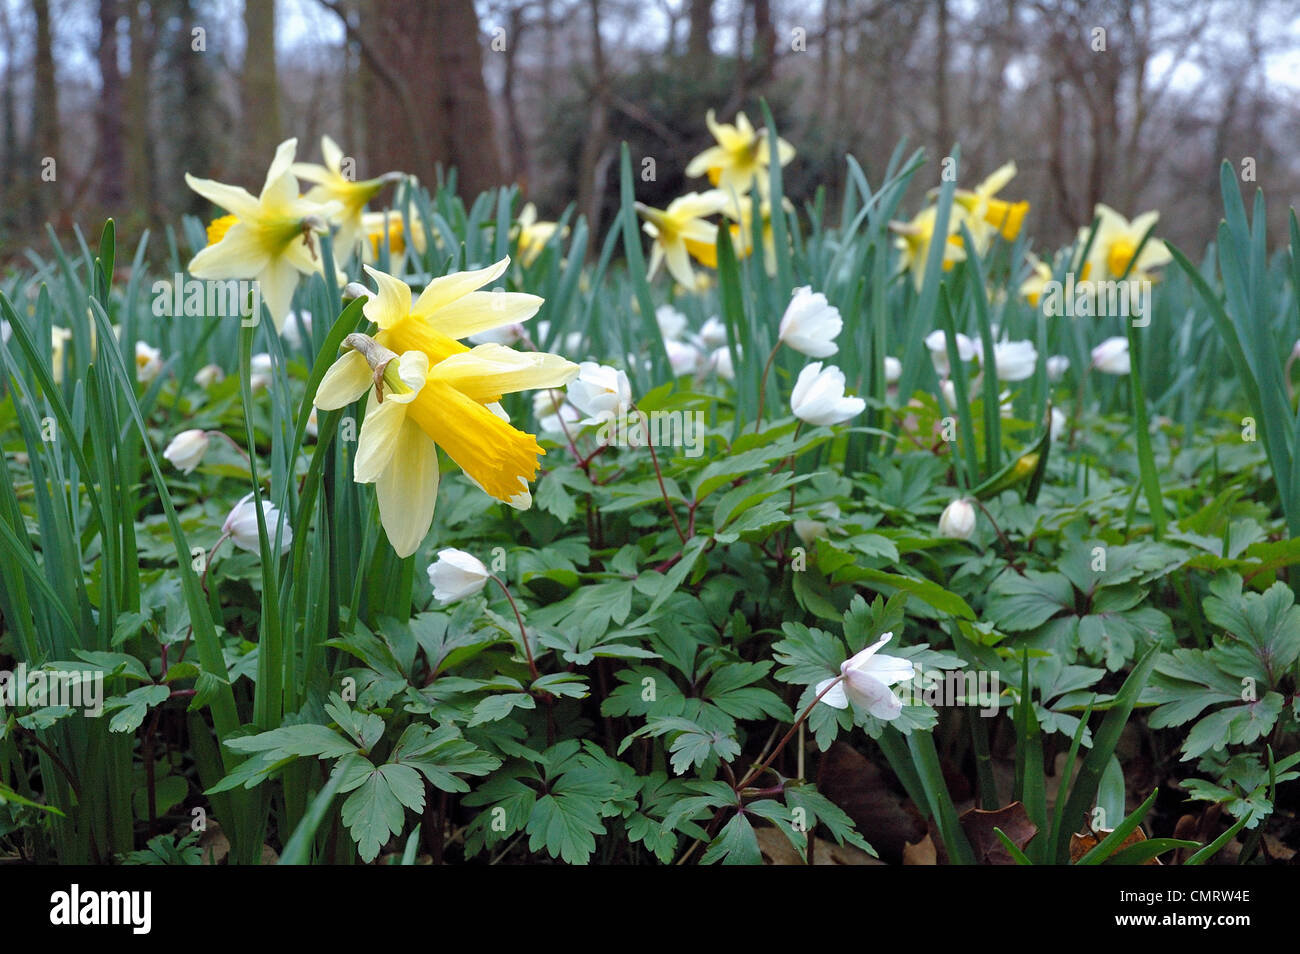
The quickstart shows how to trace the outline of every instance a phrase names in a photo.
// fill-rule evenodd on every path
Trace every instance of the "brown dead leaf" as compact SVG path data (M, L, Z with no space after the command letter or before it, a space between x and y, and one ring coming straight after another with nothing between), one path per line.
M1069 850L1071 864L1075 863L1096 845L1114 830L1102 828L1095 832L1075 833L1071 835ZM1114 848L1107 857L1129 846L1146 840L1146 835L1139 826L1125 838L1122 843ZM1142 865L1162 865L1158 858L1151 858Z
M842 742L836 742L822 758L817 777L817 790L838 805L851 818L862 837L874 847L887 862L900 862L905 844L920 842L927 830L924 820L906 797L893 789L884 773L854 748Z
M829 865L882 865L886 863L851 845L842 845L817 837L814 844L814 866ZM765 865L804 865L804 860L787 837L775 827L758 828L756 833Z
M1263 834L1262 839L1269 856L1274 860L1289 862L1295 857L1296 851L1290 848L1279 839L1269 834Z
M937 864L937 853L935 845L928 832L918 844L907 843L903 849L903 864L927 866Z
M1015 861L993 829L1000 828L1021 851L1038 831L1021 802L1017 801L994 812L973 808L958 817L979 863L994 865L1014 865Z
M221 827L220 823L213 819L209 818L206 823L206 827L199 839L199 843L202 853L202 864L207 865L220 864L225 860L230 850L230 844Z

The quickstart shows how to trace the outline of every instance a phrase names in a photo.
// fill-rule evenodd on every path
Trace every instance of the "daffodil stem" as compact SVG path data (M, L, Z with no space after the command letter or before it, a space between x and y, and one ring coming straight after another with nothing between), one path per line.
M751 768L734 788L738 793L763 772L768 769L773 761L808 718L815 707L829 691L843 680L842 674L829 683L808 705L799 716L794 723L764 760Z
M646 445L649 450L656 475L668 512L674 527L682 543L686 544L688 537L682 528L666 489L661 470L654 447L653 442L647 440ZM633 409L640 417L643 413L634 407ZM648 434L648 426L643 420L642 424Z
M760 390L755 425L755 434L760 430L765 406L766 384L776 356L782 344L778 341L777 345L771 351L764 367L760 382Z
M495 575L490 575L492 579L501 587L515 615L520 631L521 639L532 678L536 680L539 676L539 672L536 666L528 639L524 621L515 601L505 582Z

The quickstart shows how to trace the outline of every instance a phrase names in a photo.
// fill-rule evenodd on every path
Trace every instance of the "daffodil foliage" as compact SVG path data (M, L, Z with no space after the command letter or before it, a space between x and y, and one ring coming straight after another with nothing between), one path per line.
M1202 862L1221 851L1251 863L1299 849L1283 818L1299 773L1298 720L1300 489L1294 379L1300 229L1270 257L1262 200L1249 221L1232 175L1224 174L1225 221L1205 262L1161 241L1159 214L1097 205L1094 220L1059 249L1034 236L1034 211L1017 196L1014 161L982 170L898 150L871 179L851 156L844 194L804 204L784 189L799 150L755 111L702 117L689 190L659 208L642 200L627 151L619 157L619 211L602 235L507 188L473 198L386 172L352 177L340 144L323 139L318 161L293 139L238 184L189 178L211 214L182 221L174 251L105 229L98 244L62 238L0 278L0 437L8 470L0 507L0 854L66 863L257 863L270 851L285 863L626 863L901 862L906 841L930 839L947 863ZM257 282L260 311L227 308L222 282ZM911 840L881 821L881 803L917 825ZM1003 813L995 836L971 809ZM1072 836L1087 826L1098 836L1072 855ZM1181 788L1156 799L1153 778ZM1142 824L1153 837L1119 844Z

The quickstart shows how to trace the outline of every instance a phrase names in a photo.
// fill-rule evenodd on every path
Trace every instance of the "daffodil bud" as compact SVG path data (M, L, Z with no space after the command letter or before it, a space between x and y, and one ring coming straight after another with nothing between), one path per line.
M343 301L350 301L358 298L369 297L372 293L362 284L358 282L350 282L342 289L341 296Z

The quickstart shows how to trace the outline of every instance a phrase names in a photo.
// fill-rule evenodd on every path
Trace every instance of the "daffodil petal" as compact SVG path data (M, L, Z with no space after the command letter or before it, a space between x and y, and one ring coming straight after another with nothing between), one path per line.
M433 442L410 420L404 420L389 465L375 482L382 526L397 555L404 558L413 554L427 535L433 519L439 482L437 450Z
M391 328L411 314L411 289L406 283L395 277L365 264L364 269L376 283L378 287L378 296L368 300L363 307L363 314L382 329Z
M257 275L266 268L271 258L254 230L240 222L233 226L218 243L202 248L189 263L188 270L193 277L206 280L249 279Z
M354 480L358 483L374 483L388 467L393 457L406 419L406 406L388 399L380 404L373 391L368 400L365 418L361 427L354 466Z
M296 138L291 138L279 144L271 164L268 169L261 195L263 202L272 197L278 201L284 201L286 188L285 177L293 179L291 168L295 157L297 142ZM298 197L297 182L291 182L293 193L287 196L288 201Z
M340 409L361 397L373 384L373 375L365 358L359 351L348 351L335 361L326 372L319 385L313 403L320 410L333 410Z
M214 204L242 219L254 217L258 212L258 200L243 188L217 182L213 180L195 177L187 173L184 178L188 186L194 191Z
M555 354L517 351L499 344L490 343L477 346L470 351L447 358L432 368L429 378L449 384L475 401L485 404L499 395L529 389L555 388L563 386L575 378L580 370L578 365Z
M507 325L519 323L534 316L545 300L540 297L529 294L501 292L470 292L450 304L440 308L430 315L428 320L435 330L452 338L461 338Z
M426 317L500 277L507 269L510 261L507 257L483 269L455 273L432 280L418 299L412 313Z
M267 307L275 326L277 333L281 331L291 309L293 295L299 281L300 273L293 263L284 258L270 262L257 278L261 288L262 301Z

